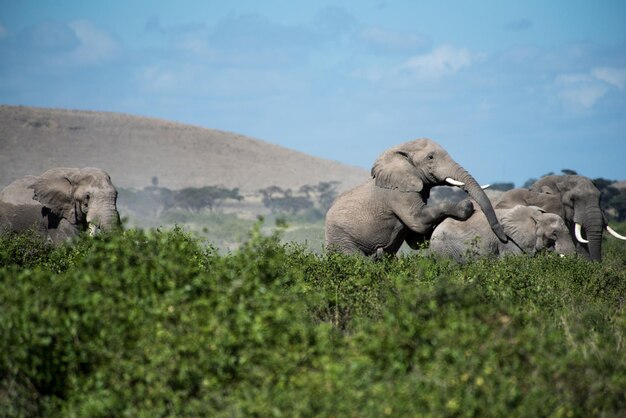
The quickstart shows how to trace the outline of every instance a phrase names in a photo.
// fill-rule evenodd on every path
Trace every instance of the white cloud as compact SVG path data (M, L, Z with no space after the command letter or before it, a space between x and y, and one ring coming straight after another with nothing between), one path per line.
M582 73L576 74L563 74L556 77L556 85L559 90L557 94L563 104L575 110L581 110L588 109L594 106L600 98L602 98L609 90L606 84L587 74Z
M436 79L453 75L457 73L462 69L469 66L473 63L482 59L482 56L473 54L468 50L464 48L459 48L449 45L443 45L426 54L417 55L408 60L398 68L398 72L403 73L407 73L419 79Z
M215 54L214 47L211 47L209 39L209 29L203 25L189 25L189 26L176 30L172 31L172 41L175 48L188 52L199 57L209 59L214 58Z
M624 84L626 84L626 68L597 67L591 70L591 75L597 79L603 81L616 87L621 90L624 88Z
M576 109L590 109L603 97L611 91L615 89L623 90L626 83L626 69L621 68L603 67L595 67L587 73L583 73L561 74L556 77L555 82L558 90L557 94L562 103L571 108Z
M100 63L114 58L118 53L120 48L117 42L107 33L86 20L77 20L68 24L69 28L73 30L80 42L80 43L74 50L69 53L71 63L79 65L91 65Z
M175 90L179 85L179 80L189 74L182 74L179 72L156 65L143 68L138 74L138 79L146 90L156 92L167 92Z

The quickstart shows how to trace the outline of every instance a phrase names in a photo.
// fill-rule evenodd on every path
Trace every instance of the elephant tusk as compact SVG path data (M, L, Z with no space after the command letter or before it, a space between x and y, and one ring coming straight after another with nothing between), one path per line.
M487 185L481 185L481 187L483 190L489 188L490 186L490 184L485 184Z
M444 180L449 184L455 186L459 186L459 187L464 185L466 183L461 182L457 180L455 180L449 177L448 177Z
M581 243L588 243L589 241L583 238L582 235L581 231L582 229L581 225L578 223L576 223L575 226L575 236L577 240Z
M606 229L612 236L621 240L626 240L626 237L621 235L614 230L609 226L607 224Z
M93 237L94 236L98 233L98 229L100 229L94 224L89 224L89 235Z

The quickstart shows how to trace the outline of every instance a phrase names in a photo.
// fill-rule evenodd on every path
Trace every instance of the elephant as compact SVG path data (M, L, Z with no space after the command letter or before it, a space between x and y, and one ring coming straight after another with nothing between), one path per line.
M46 240L57 246L87 229L92 236L100 231L110 231L120 227L120 219L116 205L117 191L106 172L98 168L87 167L85 168L53 168L38 176L29 175L16 180L0 192L0 231L19 233L33 227Z
M538 206L547 212L557 214L563 218L576 245L578 254L593 261L601 261L602 255L601 250L603 229L607 229L610 234L622 240L626 240L609 226L600 205L601 192L597 189L589 178L578 175L549 175L538 180L528 189L513 189L506 192L502 195L500 200L494 207L499 208L509 208L518 204ZM586 238L582 236L585 231Z
M476 258L491 256L502 257L507 254L520 254L535 255L537 251L545 249L564 255L575 254L575 247L564 221L561 217L552 213L548 213L535 206L516 205L512 208L494 210L509 239L506 243L501 242L491 233L489 225L477 209L466 221L461 221L450 218L446 219L434 229L429 245L430 254L451 257L457 261L463 263Z
M377 259L386 254L395 254L406 239L412 245L431 233L435 226L448 216L454 216L464 220L473 213L473 204L469 199L443 207L427 204L431 188L438 185L451 184L462 188L477 202L499 240L506 242L507 238L496 216L490 201L476 180L462 167L437 143L430 139L422 138L397 145L383 152L375 162L371 170L371 178L364 183L338 196L326 214L325 225L325 246L330 251L360 254Z

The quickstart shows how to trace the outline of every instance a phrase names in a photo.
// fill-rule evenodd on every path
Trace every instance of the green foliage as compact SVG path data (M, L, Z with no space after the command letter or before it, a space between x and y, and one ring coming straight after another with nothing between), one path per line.
M626 331L626 245L607 238L602 264L544 254L531 258L517 256L499 260L482 260L462 265L413 253L375 263L361 257L312 252L304 246L280 244L279 235L265 236L258 222L238 250L223 255L180 229L148 232L132 230L91 239L82 237L70 247L53 248L35 244L35 239L0 236L0 410L7 416L537 416L620 416L626 408L626 358L623 354L623 337ZM623 234L626 224L615 227Z

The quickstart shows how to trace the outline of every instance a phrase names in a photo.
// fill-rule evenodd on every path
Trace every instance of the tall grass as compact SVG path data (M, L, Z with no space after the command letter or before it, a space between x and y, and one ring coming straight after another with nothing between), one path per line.
M70 246L53 249L28 236L0 239L0 411L7 416L564 416L622 416L626 408L625 304L626 296L626 245L608 241L602 264L544 254L534 258L512 257L501 260L482 260L462 266L443 260L411 254L374 263L362 258L313 252L302 246L281 244L278 235L264 236L258 223L240 249L224 254L178 229L161 232L131 230L94 239L82 238Z

